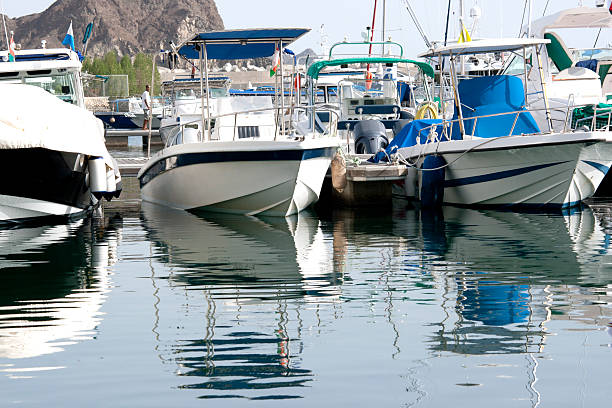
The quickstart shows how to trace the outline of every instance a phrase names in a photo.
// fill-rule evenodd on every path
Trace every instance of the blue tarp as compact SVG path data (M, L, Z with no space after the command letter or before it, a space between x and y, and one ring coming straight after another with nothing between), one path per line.
M581 67L586 68L596 73L597 73L597 69L598 61L597 59L590 59L588 60L579 61L575 64L577 67Z
M517 77L505 75L474 78L460 82L458 87L462 108L462 112L464 120L465 134L488 138L509 135L511 130L513 135L540 133L539 127L529 112L521 113L512 131L513 124L516 118L516 113L511 113L478 119L475 132L473 129L475 120L469 120L470 118L525 110L524 88L522 80ZM456 110L453 119L459 118Z
M382 152L377 153L376 155L369 159L369 161L376 163L387 160L387 155L395 153L398 148L414 146L419 136L419 131L427 128L433 125L436 125L436 132L441 135L442 129L442 120L438 119L426 119L422 120L415 120L409 123L400 130L386 149L386 154ZM420 132L420 143L422 144L426 143L429 134L429 130Z
M230 30L200 33L196 35L190 40L186 41L178 50L179 54L190 59L199 59L199 46L206 44L207 59L226 60L271 57L282 41L283 48L291 43L309 31L309 29L299 28L279 28L277 29L262 29Z

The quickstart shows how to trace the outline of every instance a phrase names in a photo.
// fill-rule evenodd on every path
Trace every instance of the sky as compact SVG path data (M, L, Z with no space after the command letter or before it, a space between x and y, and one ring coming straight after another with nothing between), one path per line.
M274 6L274 2L259 0L215 0L226 28L277 27L297 27L312 28L311 32L297 41L291 48L298 52L309 47L321 53L321 39L327 37L327 44L343 41L346 37L349 41L360 41L367 26L371 26L374 0L285 0L276 3L283 7ZM518 35L523 12L524 0L464 0L467 26L471 28L473 21L469 16L471 7L478 6L483 12L477 23L477 37L514 37ZM378 0L376 38L381 40L382 4L386 1L385 25L386 35L403 46L405 57L413 57L426 50L425 44L415 27L404 5L404 0ZM448 0L409 0L426 34L431 41L443 40ZM51 5L55 0L0 0L0 4L11 18L42 11ZM546 15L563 9L578 6L580 0L534 0L533 19L541 17L547 3ZM566 42L569 47L591 47L597 35L596 31L582 31L569 37ZM602 46L612 42L612 30L608 29L602 32L597 45ZM457 11L451 18L449 39L457 39ZM583 0L584 5L593 6L596 0ZM453 8L458 7L459 0L453 0Z

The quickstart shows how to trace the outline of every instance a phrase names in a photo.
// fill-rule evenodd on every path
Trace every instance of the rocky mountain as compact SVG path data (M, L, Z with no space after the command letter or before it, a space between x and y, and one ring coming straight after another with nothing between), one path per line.
M76 49L81 49L84 30L89 22L94 22L94 29L88 45L87 54L93 56L100 56L114 49L119 55L128 54L132 55L141 52L153 53L161 49L167 49L170 41L177 43L185 39L198 30L215 30L224 28L223 22L219 14L214 0L58 0L43 12L7 20L8 29L15 32L15 42L21 44L22 48L38 48L42 39L46 40L49 48L59 46L65 35L71 20L73 25Z

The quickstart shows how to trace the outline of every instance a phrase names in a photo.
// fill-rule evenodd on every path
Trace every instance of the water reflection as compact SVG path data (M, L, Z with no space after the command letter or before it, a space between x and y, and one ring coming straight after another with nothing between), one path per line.
M563 215L531 214L491 211L480 211L448 207L439 212L431 212L412 210L398 210L394 213L396 234L419 237L421 251L439 258L427 267L437 283L444 290L442 306L447 318L438 324L439 329L430 340L432 351L451 351L466 354L538 352L542 350L547 332L546 323L555 319L571 319L598 326L606 324L604 308L612 303L612 268L609 244L610 236L603 223L607 214L596 214L589 207Z
M265 219L226 215L201 216L144 203L142 209L143 221L153 248L153 256L169 268L166 276L153 271L156 317L164 313L162 301L155 279L166 278L171 291L184 290L183 299L172 314L177 319L172 321L179 326L197 314L204 317L201 338L184 338L180 332L166 344L158 329L165 322L156 321L154 330L160 340L159 349L165 362L170 360L177 365L180 376L192 379L180 388L209 390L200 398L290 399L299 397L292 389L305 386L313 376L312 370L302 368L299 355L303 346L301 338L303 305L338 302L343 278L342 271L333 267L331 249L325 239L317 218L307 213L297 217ZM291 311L296 316L292 322Z
M27 228L20 228L0 231L0 358L13 359L25 359L62 351L66 346L95 336L97 326L101 320L100 307L104 300L108 285L108 266L116 261L120 219L107 219L95 223L91 220L81 220L75 223ZM18 372L24 368L9 368L18 364L10 364L5 372ZM37 371L31 367L25 371Z

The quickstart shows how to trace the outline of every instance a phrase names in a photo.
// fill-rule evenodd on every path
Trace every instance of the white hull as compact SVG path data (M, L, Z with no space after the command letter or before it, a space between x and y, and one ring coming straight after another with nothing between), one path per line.
M318 199L325 174L338 144L336 138L325 138L316 140L279 142L265 141L206 142L172 146L155 155L139 174L143 200L181 209L256 215L287 216L300 212ZM187 164L181 164L181 157L190 157ZM308 152L316 152L311 159ZM163 166L163 171L155 170Z
M77 218L84 215L89 210L62 204L28 198L5 195L0 195L0 222L17 222L47 217L58 217Z
M612 137L609 132L574 133L539 136L517 136L493 139L480 139L435 143L399 149L399 153L405 158L422 164L424 156L437 153L442 156L448 165L445 170L443 203L472 206L510 206L566 208L577 204L593 195L612 164ZM418 199L421 177L416 177L406 183L417 183L415 187L406 185L406 191L415 191Z

